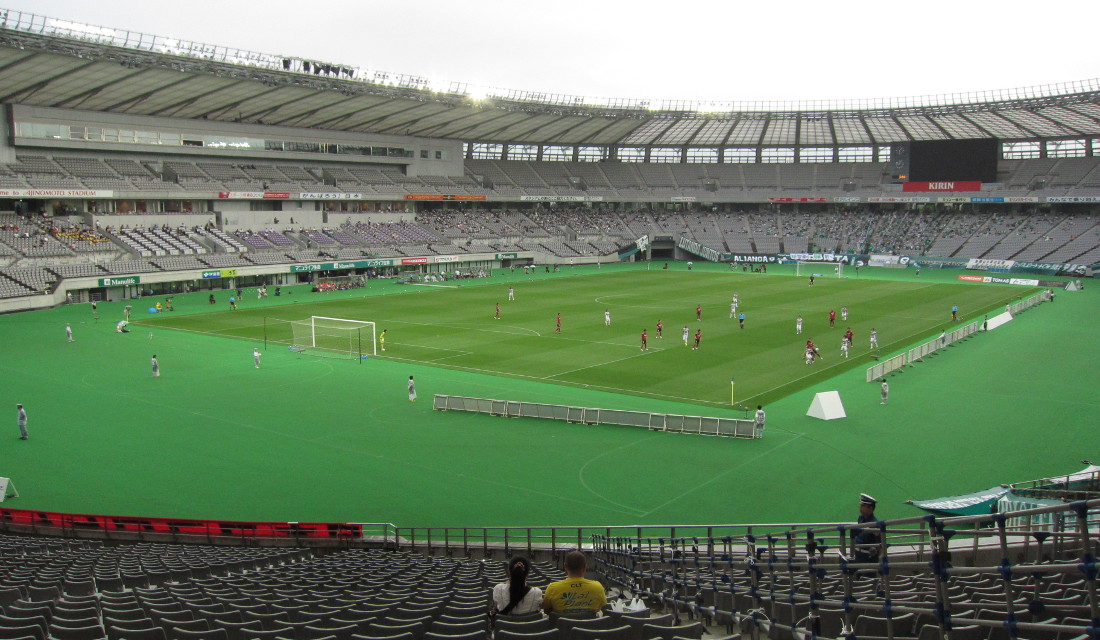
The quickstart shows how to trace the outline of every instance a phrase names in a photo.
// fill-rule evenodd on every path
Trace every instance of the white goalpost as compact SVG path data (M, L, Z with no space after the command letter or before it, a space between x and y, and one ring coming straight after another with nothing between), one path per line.
M845 264L842 262L818 262L796 261L796 276L808 276L812 274L823 277L844 277L844 272Z
M333 357L358 358L377 355L377 343L376 326L375 322L316 316L311 316L309 320L292 321L293 346L312 354Z

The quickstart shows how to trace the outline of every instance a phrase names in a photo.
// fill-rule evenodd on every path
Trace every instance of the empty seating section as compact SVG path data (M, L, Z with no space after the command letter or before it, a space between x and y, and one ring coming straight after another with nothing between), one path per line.
M464 176L409 176L399 167L390 165L332 164L259 164L242 162L112 158L35 154L18 154L16 163L0 170L0 187L79 188L162 192L179 191L260 190L295 192L350 192L393 196L413 193L436 194L483 194L505 197L536 196L601 196L611 198L658 198L688 196L702 199L765 191L835 195L863 195L890 190L888 166L883 162L793 163L668 164L608 161L598 162L533 162L510 160L465 160ZM1040 188L1043 195L1074 195L1082 189L1094 190L1100 186L1100 162L1096 157L1001 160L999 188L1004 195L1028 195Z
M57 265L51 266L47 269L62 278L97 277L108 274L96 264L82 263L73 263L71 264Z
M336 240L322 232L315 229L302 230L299 234L302 242L306 244L307 247L312 246L329 246L337 244Z
M219 251L223 251L229 253L239 253L247 250L246 245L223 231L212 226L205 227L196 227L195 230L196 235L207 239L215 245Z
M278 248L282 247L293 248L297 248L299 245L282 233L271 230L259 231L259 235L272 246Z
M608 255L642 235L676 238L685 236L719 252L735 254L830 251L1094 264L1100 256L1100 225L1085 214L1024 204L1009 211L975 207L959 213L946 207L882 210L856 205L844 213L800 213L776 211L749 204L721 207L727 211L670 211L665 208L558 204L552 208L435 210L418 212L413 220L380 223L350 215L347 223L316 228L291 225L278 229L244 230L191 225L181 213L182 225L176 229L127 223L123 229L98 229L76 214L40 219L0 213L0 267L65 265L52 273L55 279L261 264L270 265L321 258L400 257L528 250L563 258ZM617 162L532 162L512 160L465 160L463 176L408 176L400 166L335 163L254 162L146 157L108 158L72 151L65 153L17 153L15 162L0 167L0 188L57 187L151 192L149 197L176 197L190 191L251 190L346 192L380 195L474 193L500 197L545 196L597 196L667 202L682 195L704 202L727 196L767 197L774 193L862 196L892 192L887 165L874 163L678 164ZM1094 157L1001 161L999 192L1040 196L1090 194L1100 187L1100 160ZM4 296L45 290L4 277ZM189 213L205 223L213 212Z
M125 259L104 263L100 266L113 275L124 275L158 271L157 267L146 260L134 259Z
M149 638L220 638L230 640L277 637L298 640L398 637L416 640L489 640L491 631L486 614L493 585L507 580L504 562L434 558L415 553L372 550L349 550L323 553L300 549L272 549L138 543L108 545L95 541L0 535L0 632L4 638L34 637L43 640ZM498 638L576 640L601 637L629 640L701 638L703 625L671 615L651 615L648 610L625 613L607 611L603 618L582 619L498 616ZM543 589L566 576L554 562L534 561L528 584Z
M223 253L212 253L204 255L200 259L202 262L211 267L220 268L228 268L241 266L245 266L249 264L242 256L237 253L221 254Z
M20 297L42 293L52 289L58 277L41 268L6 268L0 270L0 298Z
M258 234L245 231L237 231L233 233L245 246L251 250L267 250L275 248L267 239Z
M596 209L560 206L553 209L478 211L436 210L417 214L413 221L383 222L357 221L352 217L338 227L222 231L214 226L137 226L102 230L62 218L28 218L0 213L0 263L17 266L24 259L63 258L64 267L53 274L65 278L240 266L285 264L323 259L386 258L490 252L532 251L563 258L606 256L643 235L673 238L685 236L725 254L804 252L894 253L899 255L1029 260L1093 264L1100 253L1100 223L1088 216L1047 213L959 213L902 209L891 211L858 210L839 214L745 210L731 213ZM8 280L5 296L27 294L27 285Z
M186 230L169 232L159 228L144 229L140 227L119 229L114 235L118 240L138 255L143 257L156 256L169 256L205 253L205 249L186 236Z

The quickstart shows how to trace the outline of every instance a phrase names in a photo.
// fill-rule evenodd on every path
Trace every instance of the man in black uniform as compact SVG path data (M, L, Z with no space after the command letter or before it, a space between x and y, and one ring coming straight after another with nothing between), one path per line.
M852 529L850 533L853 552L853 561L859 563L877 563L879 558L881 538L880 533L877 528ZM877 503L876 499L866 494L860 494L860 515L857 521L858 524L869 523L873 524L877 521L874 512Z

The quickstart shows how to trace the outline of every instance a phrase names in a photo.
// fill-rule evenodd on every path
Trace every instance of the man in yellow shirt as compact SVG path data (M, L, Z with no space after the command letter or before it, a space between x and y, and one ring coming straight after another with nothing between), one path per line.
M543 610L550 614L567 616L600 611L607 603L605 591L601 583L584 578L587 568L586 557L579 551L574 550L568 553L565 558L566 579L549 584L546 588L542 604Z

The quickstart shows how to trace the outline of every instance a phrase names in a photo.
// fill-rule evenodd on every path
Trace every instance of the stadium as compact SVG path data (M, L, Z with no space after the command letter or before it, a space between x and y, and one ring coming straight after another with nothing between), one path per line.
M937 96L786 103L598 100L545 92L481 89L320 59L275 55L0 9L0 90L6 122L0 142L0 304L5 406L25 411L0 448L0 638L127 638L483 640L490 592L517 553L532 559L531 586L562 580L565 553L581 548L612 603L595 619L528 617L497 620L494 637L520 640L853 637L1064 640L1100 635L1096 569L1098 478L1092 451L1100 232L1100 80Z

